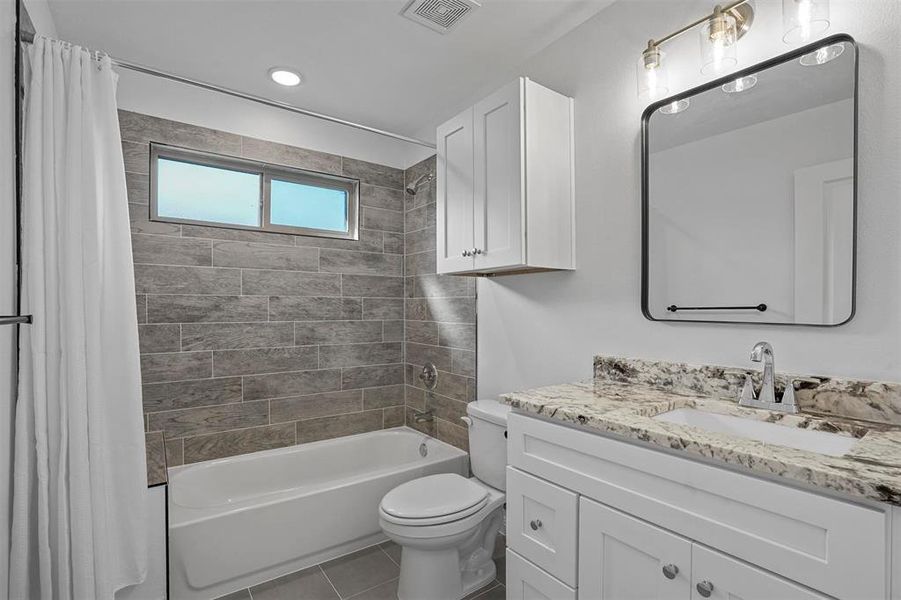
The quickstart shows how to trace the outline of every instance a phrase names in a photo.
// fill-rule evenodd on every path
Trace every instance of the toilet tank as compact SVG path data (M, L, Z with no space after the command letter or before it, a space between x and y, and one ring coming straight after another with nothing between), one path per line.
M469 445L471 469L475 477L484 483L498 490L505 490L505 469L507 462L507 440L506 436L507 416L511 408L494 400L480 400L467 404L467 411L469 418Z

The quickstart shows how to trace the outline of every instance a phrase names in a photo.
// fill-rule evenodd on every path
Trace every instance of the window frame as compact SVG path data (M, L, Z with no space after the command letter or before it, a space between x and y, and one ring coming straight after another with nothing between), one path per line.
M205 226L218 228L268 232L359 241L360 201L360 180L331 174L186 148L150 142L149 221ZM162 216L158 212L158 166L160 158L194 165L251 174L260 175L259 206L260 226L232 224L211 221ZM271 183L273 179L286 182L344 191L347 199L347 232L271 223Z

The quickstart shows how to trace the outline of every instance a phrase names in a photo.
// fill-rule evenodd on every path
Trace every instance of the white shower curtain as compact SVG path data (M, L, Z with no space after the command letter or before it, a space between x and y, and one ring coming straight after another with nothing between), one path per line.
M15 431L13 511L9 598L16 600L58 599L91 600L113 599L116 590L143 581L147 566L145 501L146 481L136 309L125 178L115 99L117 77L108 57L100 58L81 48L38 37L30 50L31 81L26 93L23 194L23 310L33 315L33 325L21 327L19 386Z

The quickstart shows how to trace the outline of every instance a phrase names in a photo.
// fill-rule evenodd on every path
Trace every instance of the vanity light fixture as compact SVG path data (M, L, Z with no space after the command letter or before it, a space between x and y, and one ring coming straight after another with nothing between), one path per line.
M717 6L714 10L713 16L701 26L700 35L701 67L701 73L705 75L718 75L726 72L737 65L737 59L736 42L738 38L736 21L735 17L722 11L721 7Z
M784 32L783 41L788 44L804 44L826 32L830 25L829 0L782 0L783 14L783 26Z
M637 71L638 75L638 93L641 100L652 101L662 98L668 93L667 78L664 62L665 54L660 48L664 44L696 27L701 26L701 73L706 74L721 74L737 64L736 43L749 29L754 19L754 9L750 0L736 0L728 4L715 6L711 13L663 37L649 40L647 47L639 58Z
M845 50L844 44L839 43L821 47L815 51L804 55L799 60L800 64L804 66L818 66L829 62L839 57Z
M269 70L269 77L277 84L287 87L295 87L301 83L301 76L293 70L282 67L274 67Z
M663 114L671 115L680 113L688 109L690 105L690 101L687 97L683 99L677 100L663 106L658 109Z
M758 80L756 76L753 74L738 78L721 86L723 91L727 93L738 93L749 90L756 85Z

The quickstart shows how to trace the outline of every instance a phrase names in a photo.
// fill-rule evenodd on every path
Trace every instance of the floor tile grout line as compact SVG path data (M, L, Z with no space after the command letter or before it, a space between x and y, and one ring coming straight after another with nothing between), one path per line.
M336 596L339 600L343 600L343 598L334 585L322 566L323 562L316 565L319 569L334 592Z
M399 577L396 577L360 591L351 596L344 598L342 596L342 600L352 600L372 590L388 583L393 582L399 580Z
M394 560L388 552L383 548L381 542L380 544L376 544L382 552L388 557L390 561L399 567L400 567L400 563Z

